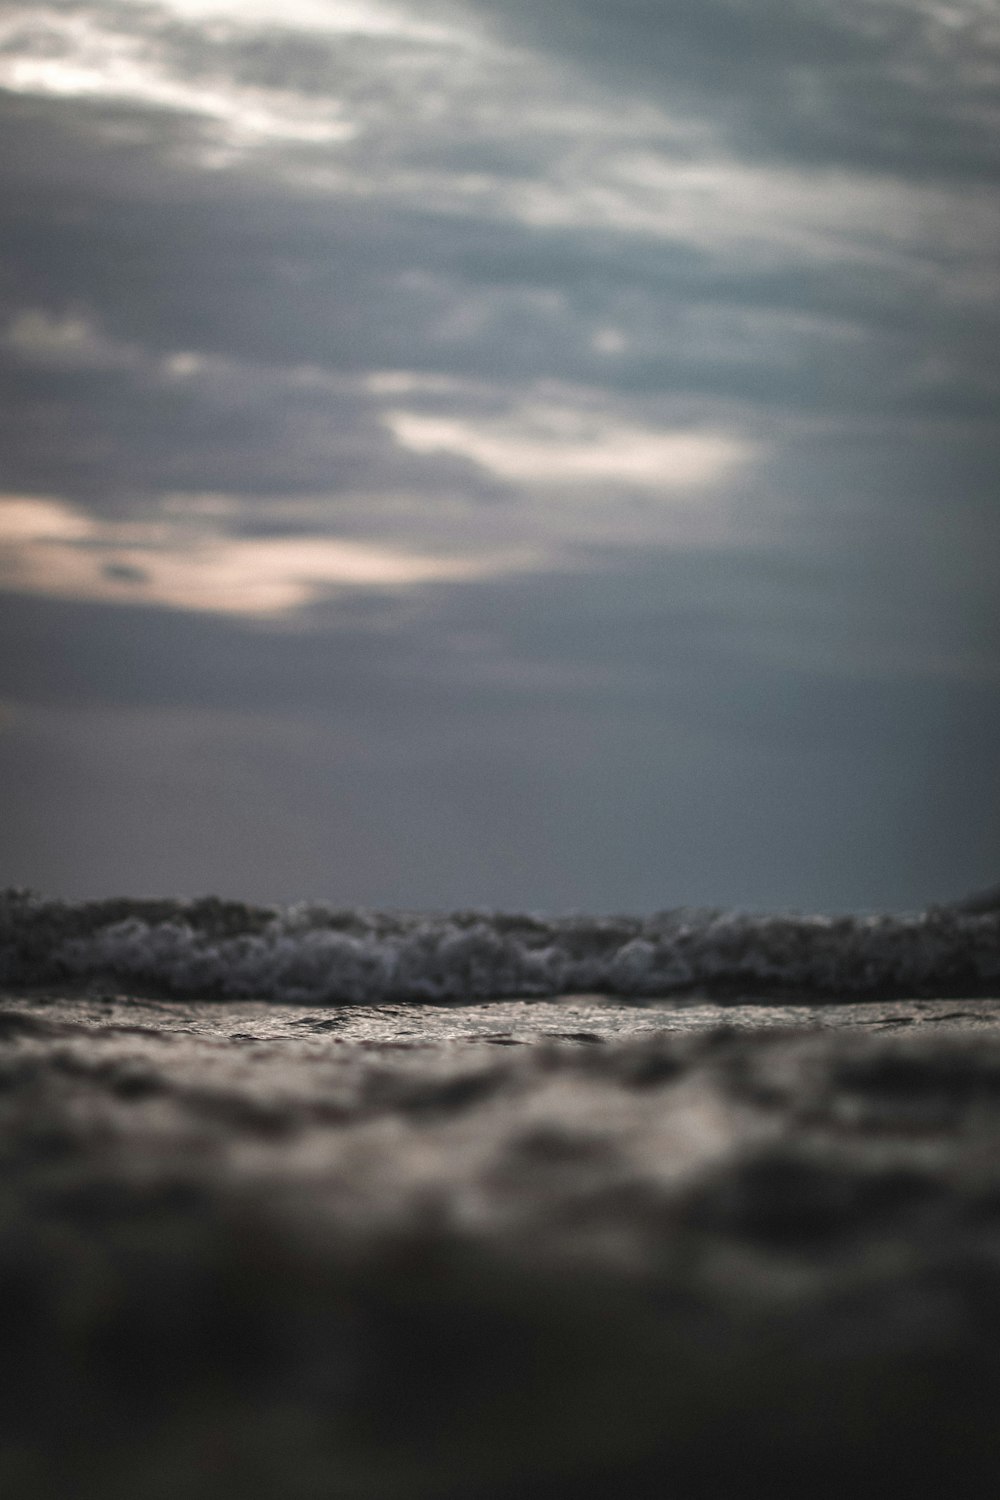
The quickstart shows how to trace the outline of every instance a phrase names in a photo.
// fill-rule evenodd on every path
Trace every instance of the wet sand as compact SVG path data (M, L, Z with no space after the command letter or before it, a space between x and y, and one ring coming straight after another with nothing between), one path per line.
M0 1001L0 1289L7 1379L0 1395L0 1492L14 1500L52 1496L296 1500L482 1500L773 1495L986 1495L1000 1473L1000 1002L974 999L830 1005L618 1002L597 996L459 1006L297 1006L136 1000L123 995L34 995Z

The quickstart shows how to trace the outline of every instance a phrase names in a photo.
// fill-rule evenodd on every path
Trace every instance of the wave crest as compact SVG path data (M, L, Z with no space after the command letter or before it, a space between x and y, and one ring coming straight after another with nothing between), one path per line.
M9 985L110 985L169 996L239 998L308 1003L442 1002L594 992L636 997L697 993L718 996L791 994L853 998L896 995L931 996L995 992L1000 976L1000 913L941 907L910 915L843 916L759 915L713 910L677 909L646 917L548 917L479 911L433 914L338 910L320 903L269 909L213 899L64 903L17 890L0 894L0 981Z

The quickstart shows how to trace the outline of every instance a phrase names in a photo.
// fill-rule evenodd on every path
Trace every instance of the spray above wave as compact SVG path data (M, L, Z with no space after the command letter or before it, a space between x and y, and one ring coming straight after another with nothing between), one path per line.
M848 999L892 995L931 996L995 993L1000 985L1000 911L940 906L915 915L843 916L755 915L709 910L678 909L647 917L547 917L471 911L440 915L339 910L318 904L268 909L215 899L62 903L21 891L0 892L0 981L6 985L111 986L167 996L237 998L306 1003L442 1002L594 992L637 997L701 994L716 996L797 995Z

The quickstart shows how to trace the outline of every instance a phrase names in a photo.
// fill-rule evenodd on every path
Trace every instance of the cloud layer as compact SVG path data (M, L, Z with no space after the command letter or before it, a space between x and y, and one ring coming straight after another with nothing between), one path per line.
M990 557L998 539L1000 27L989 5L859 0L606 6L587 0L383 4L368 0L65 3L11 9L1 20L0 571L11 644L1 675L0 757L24 786L24 810L3 877L81 892L124 884L414 904L657 905L689 899L824 905L915 902L994 879L997 613ZM140 769L151 736L179 746L153 797ZM240 763L252 815L220 789ZM101 745L130 746L105 788ZM273 875L244 875L258 844L271 850Z

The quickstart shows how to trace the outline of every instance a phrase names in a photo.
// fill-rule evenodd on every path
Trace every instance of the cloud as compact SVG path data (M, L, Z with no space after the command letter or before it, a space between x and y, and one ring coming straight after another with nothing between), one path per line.
M287 28L337 36L364 36L380 38L404 38L423 41L454 41L456 30L441 20L435 22L424 19L407 6L386 3L382 0L312 0L163 0L166 10L193 22L211 22L220 18L243 26ZM425 5L423 11L434 10Z
M986 848L997 665L995 579L1000 215L994 197L996 36L990 7L887 0L548 1L178 0L159 6L108 2L18 7L3 16L0 190L0 441L4 463L0 690L18 713L4 738L7 775L32 781L16 878L86 882L103 847L102 879L243 888L253 861L281 870L279 894L371 899L658 905L669 899L858 901L862 876L919 900L946 858L955 888L989 882ZM251 808L281 808L262 833Z
M503 420L480 421L391 410L383 418L398 444L417 453L455 453L505 480L572 487L602 485L663 491L697 489L712 484L754 456L752 445L721 433L649 430L570 407L542 403L521 406Z
M344 600L315 633L268 629L237 617L16 596L0 597L0 626L7 645L0 690L16 715L0 745L4 779L29 791L4 839L2 877L78 894L115 890L218 892L290 900L309 896L369 905L643 909L692 901L818 907L915 904L988 869L995 852L995 688L891 666L861 674L804 657L794 666L769 650L761 626L823 650L827 608L851 619L856 663L890 626L899 644L917 627L933 637L922 597L899 580L891 609L872 616L872 580L810 572L797 557L653 555L646 548L609 574L507 577L395 597L377 624ZM912 638L911 667L921 662L920 642Z
M239 538L209 529L206 514L199 529L177 524L176 512L167 511L161 519L114 524L97 521L58 500L0 496L0 586L19 592L125 604L142 604L251 617L283 616L337 589L393 590L431 582L477 578L518 565L517 557L420 555L373 544L316 535Z
M131 369L142 362L142 352L136 346L104 335L93 319L82 311L68 311L60 315L41 308L27 308L12 315L0 344L15 355L32 365L59 370Z
M715 139L740 159L773 158L817 167L841 165L858 172L893 173L911 178L994 179L1000 166L995 93L1000 75L1000 29L993 7L978 0L958 0L946 6L923 0L674 0L668 7L627 0L611 9L601 0L555 0L541 7L524 0L505 0L499 5L475 0L482 14L515 37L542 45L553 55L577 60L593 76L663 103L676 112L710 123Z
M129 105L147 110L162 110L199 118L220 143L234 148L277 140L321 144L349 140L356 128L344 118L337 100L328 96L306 98L294 90L247 86L228 73L210 68L211 49L193 76L177 67L165 11L121 7L75 7L69 11L54 7L38 6L22 9L0 23L0 86L13 93Z

